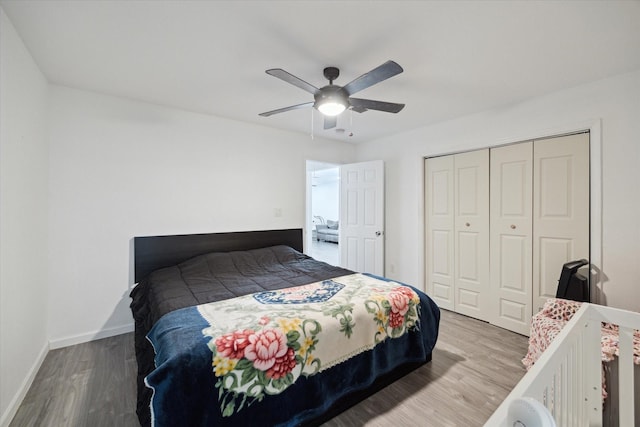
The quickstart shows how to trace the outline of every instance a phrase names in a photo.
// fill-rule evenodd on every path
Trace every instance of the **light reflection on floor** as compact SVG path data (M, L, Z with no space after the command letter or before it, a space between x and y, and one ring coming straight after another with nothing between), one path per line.
M339 248L337 243L328 242L322 241L318 241L314 239L312 242L312 247L309 256L332 265L339 266Z

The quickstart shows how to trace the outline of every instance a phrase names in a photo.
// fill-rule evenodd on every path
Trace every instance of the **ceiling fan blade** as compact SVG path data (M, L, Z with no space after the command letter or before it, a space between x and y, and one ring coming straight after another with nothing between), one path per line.
M390 60L357 78L342 88L350 95L365 89L373 85L403 72L403 68L395 62Z
M266 117L276 114L288 111L307 107L311 106L315 103L313 102L306 102L308 103L304 103L291 106L278 109L258 114L261 116Z
M365 99L353 98L349 98L349 100L353 110L357 112L363 112L367 110L374 110L392 113L397 113L404 108L405 104L387 102Z
M295 76L282 69L276 68L278 69L272 69L266 70L266 73L273 76L278 78L284 81L300 88L310 93L315 95L318 90L318 88Z
M325 116L324 123L324 129L331 129L336 127L337 123L337 116Z

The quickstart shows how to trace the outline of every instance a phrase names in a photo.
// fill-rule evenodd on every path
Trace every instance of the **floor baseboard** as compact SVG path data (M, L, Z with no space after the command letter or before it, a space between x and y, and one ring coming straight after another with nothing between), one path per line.
M45 343L42 348L30 370L29 371L27 376L12 399L7 408L0 418L0 427L8 427L19 408L34 380L36 375L41 367L50 349L49 343Z
M100 339L127 333L134 331L134 324L132 323L120 326L104 329L98 331L52 340L49 343L49 348L53 350L74 345L88 342Z

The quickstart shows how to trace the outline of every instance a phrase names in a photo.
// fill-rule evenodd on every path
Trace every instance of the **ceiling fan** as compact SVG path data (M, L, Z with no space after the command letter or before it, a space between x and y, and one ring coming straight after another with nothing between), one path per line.
M387 79L403 72L403 68L395 62L390 60L355 79L344 86L333 85L333 81L338 78L340 71L335 67L328 67L324 69L324 76L329 80L329 84L321 88L316 87L280 68L266 70L266 73L302 89L314 95L314 101L299 104L262 113L258 115L266 117L279 113L311 106L317 109L325 116L324 129L330 129L336 127L337 121L337 116L345 110L350 108L355 111L360 113L370 110L374 110L393 113L397 113L404 108L404 104L394 103L351 97L356 93Z

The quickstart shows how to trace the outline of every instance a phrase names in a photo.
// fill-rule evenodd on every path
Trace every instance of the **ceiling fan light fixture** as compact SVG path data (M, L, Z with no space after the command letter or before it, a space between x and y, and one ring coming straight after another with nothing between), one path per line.
M317 91L315 95L315 100L314 107L318 109L323 115L332 117L333 116L337 116L350 106L348 95L340 86L328 85Z
M346 109L346 105L340 102L331 100L326 100L328 101L324 102L317 106L317 108L323 115L330 116L336 116L342 113Z

